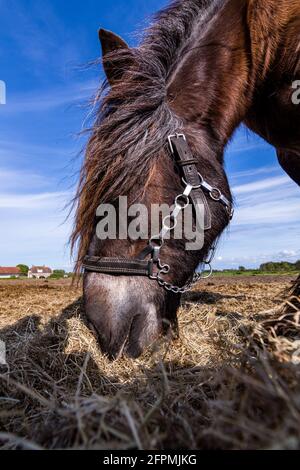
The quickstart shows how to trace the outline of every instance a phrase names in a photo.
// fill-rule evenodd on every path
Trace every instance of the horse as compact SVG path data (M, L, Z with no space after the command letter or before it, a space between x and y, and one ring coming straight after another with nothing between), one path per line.
M236 128L242 123L276 148L280 166L300 186L300 106L295 103L295 84L300 77L300 0L176 0L158 13L144 33L139 45L132 49L117 35L101 28L99 32L106 80L97 97L98 108L83 162L77 194L75 224L71 239L78 251L77 272L85 267L83 284L86 318L97 337L102 351L112 360L124 355L136 358L162 334L169 334L177 329L177 313L182 293L191 281L199 263L208 262L209 253L230 221L232 197L224 167L224 151ZM111 203L118 210L117 198L126 195L129 203L140 202L148 208L163 201L171 206L180 194L181 202L178 212L194 192L203 205L207 223L201 249L186 251L184 242L173 237L166 241L152 240L145 248L145 241L137 239L100 240L97 236L97 207L102 203ZM176 147L177 163L170 155L170 144ZM157 275L147 275L155 263ZM299 277L294 291L300 293Z

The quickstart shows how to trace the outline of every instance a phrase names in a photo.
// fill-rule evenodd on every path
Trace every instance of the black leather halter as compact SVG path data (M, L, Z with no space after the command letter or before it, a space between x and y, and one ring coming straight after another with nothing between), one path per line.
M168 137L171 152L182 175L182 180L185 186L185 191L176 198L175 209L169 218L169 221L175 220L181 210L183 210L186 204L182 205L182 201L189 203L190 199L195 207L200 204L204 206L204 229L208 231L211 227L211 214L205 193L212 199L221 203L227 212L230 221L233 216L233 208L232 204L221 192L218 188L213 187L203 179L196 166L198 162L193 156L184 134L177 134ZM159 235L151 239L149 243L135 259L131 259L107 257L87 256L84 259L83 266L86 272L94 272L112 275L146 276L153 280L157 280L160 285L170 291L177 293L184 292L190 288L193 282L192 280L184 287L173 286L163 280L161 276L168 273L171 267L161 264L159 254L163 244L163 240L167 233L171 230L170 226L164 226ZM196 274L193 278L199 280L199 275ZM204 262L210 265L211 259Z

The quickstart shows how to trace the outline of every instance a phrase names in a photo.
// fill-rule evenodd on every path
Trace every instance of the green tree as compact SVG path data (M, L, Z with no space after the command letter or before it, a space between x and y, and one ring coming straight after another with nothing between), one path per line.
M285 261L282 262L271 262L265 263L260 266L260 270L264 272L278 273L283 272L289 272L294 270L296 265L289 262L283 262Z
M260 271L265 272L274 272L274 263L272 262L267 262L269 263L265 263L260 266Z
M27 276L28 274L29 268L28 266L23 264L19 264L18 266L17 264L17 268L19 268L21 272L22 275Z
M300 260L299 260L294 264L296 265L294 265L296 270L300 270Z
M239 271L244 272L246 271L246 268L244 266L240 266L239 269Z
M67 273L63 270L54 270L52 275L51 276L52 279L59 279L64 278L64 277L66 274Z

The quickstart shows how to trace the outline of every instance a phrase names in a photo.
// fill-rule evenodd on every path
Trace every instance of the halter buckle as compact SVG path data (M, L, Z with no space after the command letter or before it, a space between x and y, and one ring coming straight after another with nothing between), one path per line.
M169 146L172 154L174 155L175 151L174 153L174 148L172 143L172 139L175 138L180 138L180 137L184 139L186 142L186 138L185 134L181 133L175 133L177 134L169 135L168 138Z

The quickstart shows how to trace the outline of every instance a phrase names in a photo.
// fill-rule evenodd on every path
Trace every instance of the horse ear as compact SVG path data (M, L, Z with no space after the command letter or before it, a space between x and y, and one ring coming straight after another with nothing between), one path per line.
M108 80L111 85L122 77L124 71L129 64L125 64L125 59L119 59L113 60L112 53L122 49L130 51L130 49L126 42L119 36L112 32L104 29L99 29L99 37L102 48L103 66Z

